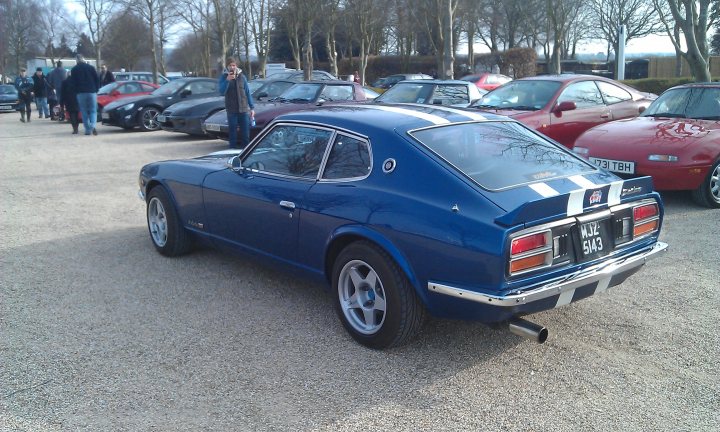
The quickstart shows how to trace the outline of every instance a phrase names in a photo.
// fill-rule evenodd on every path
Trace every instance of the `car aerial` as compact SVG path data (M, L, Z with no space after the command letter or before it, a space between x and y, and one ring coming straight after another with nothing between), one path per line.
M460 80L468 81L474 83L478 88L489 91L494 89L508 82L512 81L512 78L505 75L493 73L483 73L479 74L472 74L463 76Z
M571 149L576 139L583 131L602 123L623 118L635 117L648 107L656 95L640 92L619 82L596 76L571 74L573 75L551 75L521 78L512 81L488 93L471 107L509 116L535 129Z
M201 123L214 114L225 109L224 96L212 96L208 97L179 102L166 108L156 119L163 130L178 132L199 136L206 135ZM248 82L253 98L256 102L278 96L283 92L296 83L297 81L264 79L262 80L252 80Z
M152 82L154 81L152 72L142 71L134 71L130 72L113 72L113 77L114 75L116 81L139 81ZM159 73L158 74L158 85L164 85L171 80Z
M270 79L278 79L294 80L299 81L304 80L304 71L301 70L297 71L289 71L273 73L266 78ZM339 79L328 72L320 70L313 70L311 74L311 80L336 80Z
M140 96L150 94L160 86L149 82L139 81L118 81L107 84L99 89L97 95L97 118L101 120L102 111L105 106L112 102L129 97ZM69 121L69 112L65 112L65 119ZM78 118L82 118L82 114L78 112Z
M649 177L624 180L594 165L525 126L507 117L439 106L358 104L320 107L278 116L243 152L229 150L194 159L151 163L141 169L139 176L140 195L145 203L149 234L155 249L166 257L186 253L192 244L206 244L252 255L326 283L343 326L357 342L378 349L402 344L418 333L427 314L506 325L509 330L543 343L548 329L519 317L569 304L619 284L668 246L658 241L664 212L662 202Z
M103 124L121 127L125 129L131 129L137 126L144 131L152 131L159 130L160 126L157 121L157 115L169 106L183 100L196 99L217 94L217 81L209 78L184 78L174 80L158 88L148 95L125 98L111 103L104 107L101 115Z
M307 81L299 82L288 89L279 96L264 103L257 103L255 107L255 124L250 131L251 138L255 136L271 121L277 116L288 112L309 109L322 105L335 105L367 101L365 92L360 84L346 81L335 80L333 81ZM214 138L228 139L228 125L226 112L222 110L211 116L202 124L206 133Z
M376 87L385 90L390 88L401 81L408 80L416 80L433 79L433 77L429 75L418 73L413 74L396 74L385 77L379 79L374 83L372 87Z
M419 80L401 81L393 86L372 101L375 103L409 103L439 105L449 105L465 107L474 102L479 100L486 91L478 89L475 85L467 81L453 80L439 80L432 79L428 80Z
M0 112L14 112L16 109L19 102L19 98L17 89L12 85L0 85Z
M690 190L696 203L713 208L720 208L720 83L699 83L678 86L667 90L657 99L638 118L616 121L594 127L583 134L576 140L574 151L596 164L625 177L642 176L652 176L655 188L659 190Z

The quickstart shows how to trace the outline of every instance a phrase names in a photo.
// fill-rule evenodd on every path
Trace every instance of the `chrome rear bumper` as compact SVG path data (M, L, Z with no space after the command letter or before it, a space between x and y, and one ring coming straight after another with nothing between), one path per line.
M432 282L428 282L428 289L432 292L467 300L499 307L512 307L530 303L550 297L560 295L556 307L570 303L576 289L593 284L597 284L594 294L604 291L608 288L613 277L636 269L643 265L650 259L654 258L668 247L667 243L657 242L651 247L631 255L609 260L565 277L518 293L505 296L498 296L476 292Z

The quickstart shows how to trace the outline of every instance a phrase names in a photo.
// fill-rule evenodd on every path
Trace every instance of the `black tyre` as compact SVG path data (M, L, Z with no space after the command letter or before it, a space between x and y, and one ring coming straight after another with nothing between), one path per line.
M185 253L189 250L190 242L186 231L180 222L175 208L166 190L163 187L159 186L152 189L148 196L146 216L151 239L156 249L163 255L171 257L181 255Z
M157 121L157 117L161 111L159 109L150 106L142 109L139 114L139 126L142 131L155 131L160 129L160 125Z
M426 312L424 306L404 274L392 258L383 250L370 242L360 241L349 245L338 255L333 267L333 291L336 296L336 310L341 321L346 329L357 342L374 349L381 349L404 344L414 337L421 329L425 319Z
M692 192L693 199L699 204L711 208L720 208L720 159L711 168L707 176L703 181L700 187Z

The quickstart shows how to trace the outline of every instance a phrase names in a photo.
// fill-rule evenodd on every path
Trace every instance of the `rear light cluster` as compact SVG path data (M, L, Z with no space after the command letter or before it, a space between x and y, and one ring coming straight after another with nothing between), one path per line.
M511 236L508 273L512 276L553 266L588 261L610 253L619 246L641 239L658 231L660 222L658 204L654 201L647 200L637 204L625 204L616 206L608 210L566 219L553 223L521 231ZM599 231L593 236L588 236L587 226ZM585 232L581 234L581 225Z

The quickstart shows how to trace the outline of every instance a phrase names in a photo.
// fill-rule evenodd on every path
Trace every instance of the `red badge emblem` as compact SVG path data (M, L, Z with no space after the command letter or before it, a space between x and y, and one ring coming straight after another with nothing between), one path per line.
M591 195L589 199L590 204L593 204L601 202L602 198L602 191L600 190L595 190Z

